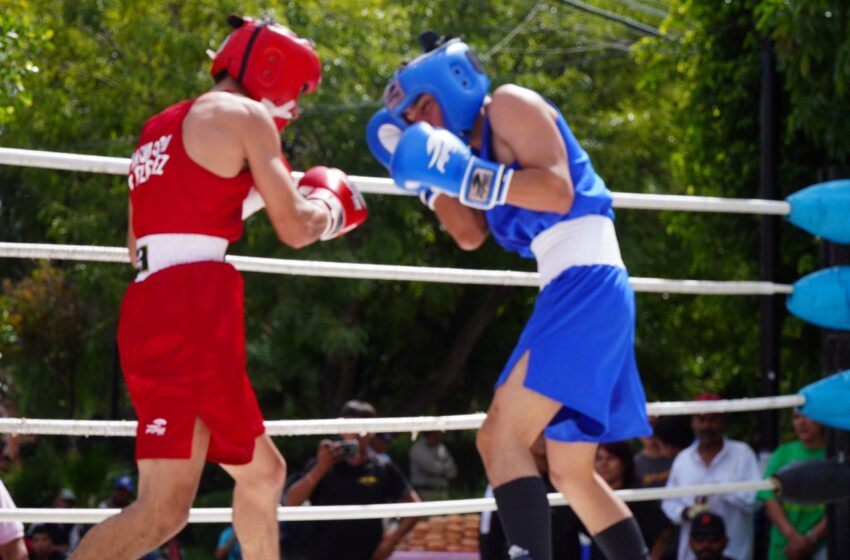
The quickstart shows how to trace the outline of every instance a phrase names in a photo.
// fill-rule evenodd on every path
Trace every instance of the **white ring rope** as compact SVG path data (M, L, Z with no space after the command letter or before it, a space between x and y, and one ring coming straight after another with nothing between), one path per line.
M538 286L538 274L522 272L336 263L230 256L226 259L238 269L244 271L346 278L531 286ZM372 432L416 432L428 430L478 429L485 417L484 413L437 417L271 421L265 423L269 436ZM278 519L289 521L360 519L458 514L496 510L494 499L481 499L356 506L278 507ZM781 215L790 215L791 205L784 201L627 193L613 193L613 207L618 208ZM128 173L130 159L0 148L0 164L123 175ZM136 421L83 421L0 418L0 433L22 434L104 436L135 436ZM690 294L755 295L790 294L794 287L766 282L729 282L630 278L634 289L641 292ZM805 399L802 395L716 401L647 403L649 415L666 415L747 411L803 406ZM126 263L130 260L124 248L34 244L0 243L0 257L58 259ZM0 511L0 521L94 524L120 512L116 509L55 509L20 508ZM775 489L773 482L761 481L655 489L623 490L615 492L625 501L653 500L680 496L705 495ZM412 194L395 188L390 179L352 176L352 180L363 193L390 195ZM232 508L192 508L189 523L227 523L232 521ZM550 505L566 505L566 501L561 494L548 494Z
M773 215L785 216L790 214L791 210L790 204L785 201L754 199L733 199L714 197L645 194L637 193L613 193L613 207L618 208L653 210L674 210L698 212L716 212ZM0 164L121 175L127 175L130 162L130 158L120 158L6 148L0 147ZM388 195L414 195L395 187L391 179L356 176L351 176L352 182L364 193ZM302 174L294 171L293 175L297 180Z
M432 430L444 431L478 429L486 416L483 412L463 415L356 419L279 420L264 422L269 436L303 436L348 433L387 432L415 433ZM137 422L127 420L109 421L44 419L0 418L0 433L20 434L92 436L135 437ZM803 395L782 396L708 401L690 401L647 403L647 415L654 416L737 412L799 407L806 403Z
M408 503L379 504L355 506L302 506L278 508L278 521L302 521L412 517L454 514L464 514L496 510L495 500L491 498ZM675 497L712 495L775 489L774 483L768 480L689 486L671 488L657 488L622 490L614 492L626 502L655 500ZM20 521L30 523L75 523L94 524L119 513L120 509L87 509L77 508L59 509L37 508L0 509L0 521ZM189 516L189 523L229 523L232 519L232 508L191 508ZM562 506L568 503L560 493L550 493L548 497L551 506Z
M539 275L531 272L484 270L347 263L278 259L229 255L226 260L240 271L353 279L436 282L461 284L502 285L537 287ZM769 282L682 280L630 277L631 284L636 292L717 295L760 295L791 294L794 286ZM128 263L129 257L126 248L71 245L36 244L0 242L0 257Z

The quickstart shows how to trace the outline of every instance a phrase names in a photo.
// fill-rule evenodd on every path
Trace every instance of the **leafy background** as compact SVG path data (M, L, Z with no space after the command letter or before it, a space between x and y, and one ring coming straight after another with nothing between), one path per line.
M478 51L495 85L512 81L535 89L559 105L612 191L758 197L759 41L773 39L783 91L780 186L784 196L815 182L818 167L849 163L850 15L842 2L822 0L725 0L453 1L305 0L282 2L211 0L5 0L0 23L0 146L128 157L144 119L177 100L196 95L210 86L206 49L215 49L226 33L226 13L269 14L316 41L324 70L322 87L302 102L303 116L285 131L284 148L296 170L327 163L356 175L383 176L383 169L369 156L362 134L387 78L400 62L417 54L416 34L427 28L461 35ZM245 274L249 371L268 419L333 417L343 401L356 397L374 402L382 415L455 414L485 410L495 380L534 302L530 289L249 275ZM0 260L0 389L8 415L53 418L133 418L115 367L115 334L120 299L133 271L111 264ZM758 298L640 294L638 298L637 353L649 400L682 400L705 390L739 398L760 393ZM370 222L345 238L296 252L279 244L265 217L253 217L231 254L330 261L520 270L532 270L533 264L503 252L490 242L473 254L457 250L418 200L369 196ZM121 177L0 166L0 240L121 246L126 232L126 184ZM632 276L742 280L758 278L758 217L619 211L617 232ZM45 438L21 442L23 459L5 476L20 506L45 506L60 486L73 486L85 506L102 499L114 475L132 470L132 441ZM819 330L785 317L782 334L783 393L792 392L819 376ZM783 224L781 281L788 283L820 267L818 240ZM455 495L478 495L484 476L469 433L450 433L447 441L462 468ZM226 504L228 481L212 466L205 476L198 505ZM278 439L294 471L314 451L314 439ZM753 441L756 415L732 417L732 434ZM197 551L213 547L211 530L191 529ZM393 441L392 451L404 467L409 437Z

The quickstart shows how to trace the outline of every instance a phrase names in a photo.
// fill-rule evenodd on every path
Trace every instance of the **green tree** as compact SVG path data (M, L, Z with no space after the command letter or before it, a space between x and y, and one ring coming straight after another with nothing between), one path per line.
M0 319L0 330L3 334L0 344L0 352L16 360L11 369L13 380L10 388L19 413L32 417L74 417L76 410L76 391L75 376L84 346L83 340L85 319L80 300L62 271L43 262L31 275L14 285L8 281L4 284L3 313Z
M302 101L302 115L284 134L284 151L297 170L328 163L355 175L380 176L386 173L368 154L362 133L388 78L401 62L418 54L416 35L425 28L460 34L478 51L495 85L512 82L538 90L558 105L612 190L744 197L757 196L758 41L766 34L775 40L786 91L783 189L787 194L813 181L812 163L845 162L847 12L826 2L680 0L667 3L594 0L593 5L662 30L659 38L558 2L446 1L402 3L379 0L295 0L274 4L268 13L317 41L323 64L323 86ZM249 370L268 418L335 415L340 403L353 396L373 400L383 413L462 413L486 408L493 384L534 301L534 289L329 279L245 274ZM0 116L2 145L127 157L146 118L177 100L197 95L210 85L205 49L215 49L226 34L223 17L230 11L259 14L270 6L256 1L18 0L0 16L0 89L11 92ZM722 298L640 294L636 351L650 399L681 399L707 389L741 397L758 393L758 309L755 297ZM499 269L530 270L534 264L505 253L490 242L478 253L460 252L416 199L369 196L369 223L345 238L297 252L281 245L262 214L247 221L244 238L229 250L234 254L330 261ZM51 298L26 300L24 287L51 277L76 299L78 337L73 366L76 391L52 395L54 407L73 393L78 417L109 414L103 394L115 349L114 337L121 295L133 272L115 264L55 263L50 269L25 261L2 260L0 275L11 283L3 304L5 343L21 333L15 310L29 304L33 318L52 316ZM127 192L124 177L0 167L0 239L11 241L122 245L126 229ZM622 211L616 216L623 254L633 276L746 280L757 277L757 219L748 217ZM795 390L815 372L816 331L789 318L784 335L788 390ZM788 227L783 232L784 274L789 282L817 267L813 239ZM40 362L11 345L0 358L0 364L14 384Z

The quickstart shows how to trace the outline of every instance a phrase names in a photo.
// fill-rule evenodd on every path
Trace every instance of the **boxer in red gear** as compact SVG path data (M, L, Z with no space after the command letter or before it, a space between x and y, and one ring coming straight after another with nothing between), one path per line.
M232 16L228 22L235 28L214 57L212 73L216 83L208 92L165 109L146 123L131 159L128 247L138 274L122 301L118 335L120 354L128 389L139 420L135 449L139 472L138 500L88 532L72 557L76 559L136 559L167 541L185 525L206 460L218 463L234 478L233 523L246 560L279 560L276 510L285 478L285 462L264 429L262 416L246 372L242 276L224 260L227 245L242 235L243 203L253 185L281 242L296 248L344 234L364 221L367 213L363 200L342 171L323 167L308 171L306 183L297 187L281 154L279 131L297 115L298 95L318 87L322 66L310 43L276 23Z

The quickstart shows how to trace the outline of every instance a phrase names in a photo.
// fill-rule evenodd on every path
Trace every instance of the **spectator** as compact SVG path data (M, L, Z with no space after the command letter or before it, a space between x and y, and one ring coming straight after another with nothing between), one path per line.
M664 457L672 461L681 451L691 445L694 439L693 432L691 426L691 421L688 417L675 415L677 416L663 416L658 418L653 427L653 434L658 443L659 450Z
M117 478L114 483L111 495L106 499L97 504L99 508L116 508L123 509L133 502L135 491L135 484L130 476L125 475Z
M393 434L384 432L376 434L375 435L370 442L370 446L372 451L377 458L385 462L389 462L392 460L388 452L389 443L393 438Z
M423 500L440 500L448 499L449 481L457 477L457 469L454 459L442 441L444 432L438 431L425 431L409 450L410 466L410 479L413 486Z
M653 477L652 481L658 483L659 486L665 486L669 477L672 462L679 453L693 442L693 432L691 428L691 420L687 416L667 416L657 417L653 424L653 438L660 454L669 464L667 471L663 476ZM667 547L662 557L666 560L672 560L677 557L680 537L680 527L674 524L671 528L671 535Z
M776 560L790 558L810 558L814 560L825 560L827 556L825 541L827 533L827 523L824 506L803 506L779 501L772 491L763 491L758 494L759 499L765 500L767 514L773 524L770 534L768 560ZM792 419L792 423L797 440L779 446L771 457L765 472L765 477L769 477L782 467L798 461L825 458L825 434L822 426L795 409Z
M299 506L309 500L312 505L357 505L421 501L395 464L378 460L368 449L372 434L342 434L342 441L321 440L317 454L289 484L285 494L284 502L286 506ZM389 557L403 536L411 529L418 519L410 517L401 520L396 529L385 531L382 519L325 521L309 524L287 523L287 558L293 560L304 558L311 560L383 560ZM349 401L343 405L341 416L347 418L374 418L376 413L373 405L360 401ZM303 550L299 550L289 542L302 543Z
M214 560L242 560L241 549L232 525L230 525L222 531L219 537L217 547L214 553Z
M552 535L552 558L558 560L578 560L583 559L579 535L582 525L575 513L569 506L550 508ZM509 544L500 520L498 511L486 511L481 514L479 534L479 547L481 560L509 560ZM542 434L530 448L535 464L548 492L557 492L548 477L548 466L545 440ZM493 498L492 487L488 484L484 498Z
M665 455L654 432L651 436L639 438L643 449L633 457L636 481L640 487L644 488L665 486L669 473L673 458ZM655 427L658 422L658 417L650 417L650 422L655 432Z
M13 522L0 522L0 556L4 560L26 560L28 556L24 540L24 531L22 522ZM2 481L0 481L0 509L16 509L16 505Z
M693 521L689 541L689 549L697 560L732 560L723 553L729 541L727 537L723 519L719 516L707 511L698 515Z
M49 523L43 525L50 533L53 544L53 550L60 553L64 556L74 549L80 538L84 528L81 525L72 523ZM52 504L54 508L59 509L73 508L76 503L76 496L73 491L67 488L63 488L55 497ZM28 536L32 538L34 528L39 527L39 525L35 525L30 528Z
M617 442L600 444L597 449L595 464L595 470L613 490L633 488L639 487L634 465L632 451L628 442ZM663 559L668 543L672 537L672 525L661 510L659 501L637 501L626 504L631 511L639 526L644 539L650 551L650 559L655 560ZM594 542L591 551L591 560L604 560L605 556Z
M692 427L697 440L677 455L673 463L667 485L668 489L683 486L760 480L761 474L755 454L749 446L742 442L725 438L725 418L722 413L692 415ZM681 524L678 559L683 560L692 560L696 557L689 546L689 532L693 519L700 513L710 510L722 518L728 530L729 543L725 553L734 560L751 560L753 551L753 513L757 507L754 492L739 492L709 496L669 498L662 501L662 507L665 513L674 523ZM719 396L711 394L698 396L695 400L720 400Z
M122 475L114 481L111 495L107 498L98 504L98 508L113 508L124 509L134 501L136 488L133 479L127 475ZM162 558L162 554L157 549L139 558L142 560L158 560ZM175 538L166 543L166 545L173 548Z
M33 526L30 532L31 548L29 555L29 560L63 560L66 555L56 550L55 545L51 531L46 525L39 524Z

